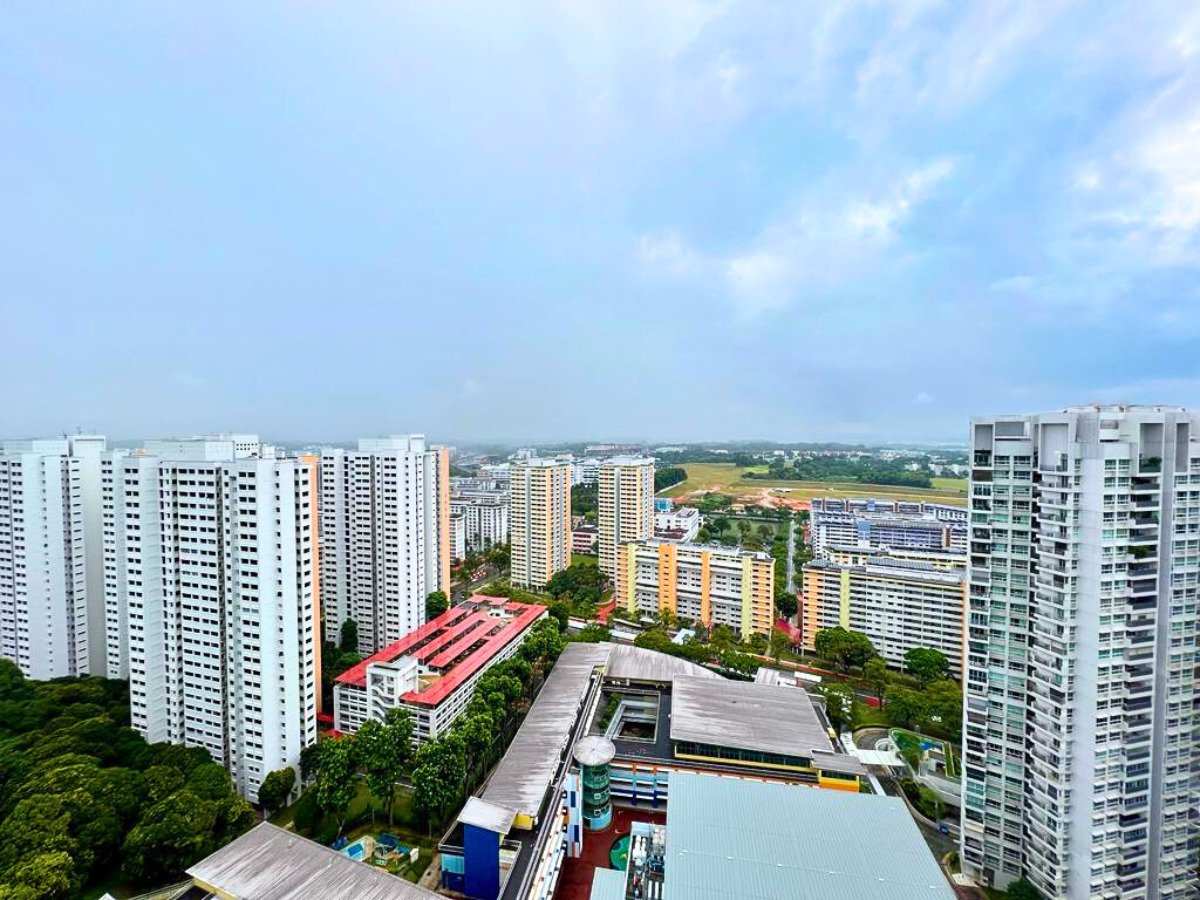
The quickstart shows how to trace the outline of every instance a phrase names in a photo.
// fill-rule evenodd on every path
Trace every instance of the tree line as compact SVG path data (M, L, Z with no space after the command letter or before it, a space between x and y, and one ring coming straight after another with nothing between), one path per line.
M183 870L248 830L257 819L251 806L234 792L228 772L203 749L162 743L149 745L129 724L128 683L95 677L61 678L46 682L26 680L14 662L0 658L0 897L4 900L56 900L74 898L116 874L137 885L155 885L179 879Z
M786 462L781 459L772 461L766 473L751 471L744 472L743 477L750 479L793 480L858 483L929 488L933 485L929 472L923 468L918 471L910 471L905 467L913 460L864 457L815 456L799 458Z
M840 627L819 630L814 637L814 650L820 658L829 662L840 672L848 674L855 668L860 672L862 681L882 703L882 709L890 726L918 729L931 735L956 741L960 740L962 720L962 693L960 684L951 677L949 660L940 650L920 647L909 650L905 656L905 675L891 671L865 634ZM836 730L858 726L853 687L845 682L829 682L821 686L820 691L826 698L828 719Z
M670 466L662 468L656 469L654 477L654 487L656 493L669 487L682 482L686 479L687 475L685 468L677 466Z
M431 828L439 826L479 782L491 761L511 736L520 715L565 646L557 620L552 617L535 624L516 655L491 666L478 680L471 701L447 734L422 742L414 754L411 747L412 723L406 710L392 709L383 722L367 721L356 734L322 738L301 756L301 777L308 787L294 810L294 828L327 844L346 830L348 811L361 783L365 783L372 797L382 805L391 824L396 785L407 779L412 783L414 812Z

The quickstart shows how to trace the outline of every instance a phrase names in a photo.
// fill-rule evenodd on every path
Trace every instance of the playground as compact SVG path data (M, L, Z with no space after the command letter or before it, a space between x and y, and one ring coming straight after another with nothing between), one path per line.
M398 875L403 874L405 869L415 865L420 857L420 849L403 844L396 836L386 832L377 835L365 834L350 842L344 836L333 843L332 848L351 859L378 867Z

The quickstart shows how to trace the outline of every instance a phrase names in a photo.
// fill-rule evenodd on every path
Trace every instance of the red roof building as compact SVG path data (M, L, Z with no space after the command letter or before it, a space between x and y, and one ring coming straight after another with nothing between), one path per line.
M548 616L546 607L476 594L343 673L334 684L335 727L340 731L353 732L369 718L381 719L392 707L406 707L414 719L414 739L417 743L443 734L469 704L477 679L494 664L513 655L535 624Z

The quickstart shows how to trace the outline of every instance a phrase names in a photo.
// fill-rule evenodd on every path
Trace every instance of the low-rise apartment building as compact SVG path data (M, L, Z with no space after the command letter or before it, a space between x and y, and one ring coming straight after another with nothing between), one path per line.
M535 624L548 616L546 607L478 595L453 607L380 652L370 656L338 677L334 686L335 729L353 733L368 719L382 720L388 710L397 707L407 709L413 718L413 739L416 744L442 735L468 706L479 678L493 665L515 654Z
M803 567L803 592L799 599L799 615L805 648L813 651L817 632L839 626L864 633L889 665L902 669L906 652L920 646L944 652L955 675L962 673L966 601L966 576L962 567L940 567L934 562L904 557L909 551L898 551L895 557L887 551L874 551L874 556L858 557L863 551L852 548L834 552L834 558L812 561Z
M623 544L619 553L617 603L630 612L651 615L663 611L710 626L721 624L729 626L746 638L753 633L769 633L773 620L774 582L774 561L769 554L705 544L683 544L656 539Z
M665 509L656 509L654 520L654 537L686 544L695 540L702 524L702 518L698 509L691 507L669 507Z

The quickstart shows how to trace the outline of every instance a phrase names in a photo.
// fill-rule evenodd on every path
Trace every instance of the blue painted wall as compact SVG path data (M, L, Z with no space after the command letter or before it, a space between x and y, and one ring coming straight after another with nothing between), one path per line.
M500 835L473 825L464 825L464 850L465 872L463 893L474 900L496 900L500 890L500 878L499 855Z

